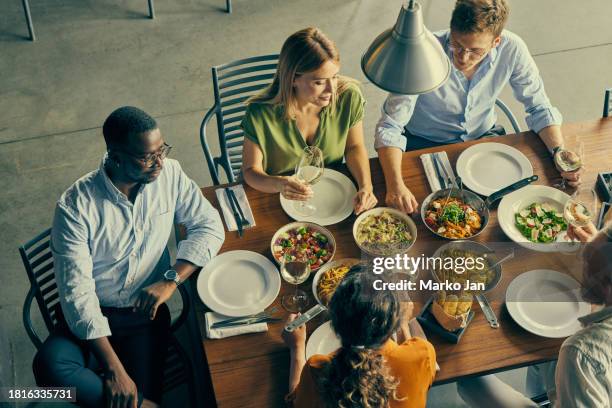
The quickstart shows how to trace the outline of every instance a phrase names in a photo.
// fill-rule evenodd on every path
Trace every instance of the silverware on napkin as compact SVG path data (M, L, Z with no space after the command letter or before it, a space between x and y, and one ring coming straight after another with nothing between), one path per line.
M242 237L243 233L243 229L242 218L240 218L240 214L239 214L233 199L232 200L233 191L228 187L227 186L224 190L231 207L233 215L237 225L239 237ZM235 199L235 194L234 197Z
M215 329L231 327L238 326L254 324L263 323L277 322L283 320L279 318L267 317L262 317L260 318L254 318L240 321L228 322L221 325L215 326L211 326L211 328Z
M232 323L238 322L251 319L266 318L273 318L272 314L278 310L277 307L273 307L267 311L263 311L259 313L245 316L233 317L213 323L211 326L212 329L223 327L227 324Z

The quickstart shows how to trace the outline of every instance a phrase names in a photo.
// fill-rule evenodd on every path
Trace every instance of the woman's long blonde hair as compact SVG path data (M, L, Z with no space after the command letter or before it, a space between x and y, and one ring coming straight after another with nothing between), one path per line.
M285 119L290 120L294 118L297 106L297 98L293 83L296 78L303 74L317 70L327 61L332 61L339 64L340 60L339 53L334 42L329 39L325 34L315 27L309 27L296 32L287 38L281 49L277 69L272 83L260 93L250 98L247 103L257 102L283 106ZM329 109L334 112L338 96L352 83L358 83L354 79L339 75L337 89L333 90Z
M392 400L399 401L406 399L397 397L397 389L399 382L390 372L379 349L399 327L400 309L400 301L394 291L376 291L372 289L373 281L372 276L363 266L352 269L340 283L331 299L329 306L332 327L342 342L342 346L335 355L320 382L322 395L327 407L342 408L387 408Z

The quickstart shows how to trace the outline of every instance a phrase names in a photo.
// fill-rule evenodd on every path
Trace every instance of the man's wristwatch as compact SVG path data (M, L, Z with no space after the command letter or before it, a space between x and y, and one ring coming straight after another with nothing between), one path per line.
M174 282L177 286L178 287L182 282L178 273L173 269L168 269L164 274L164 280Z
M553 158L559 150L563 149L563 147L564 146L560 145L555 147L554 148L549 150L549 152Z

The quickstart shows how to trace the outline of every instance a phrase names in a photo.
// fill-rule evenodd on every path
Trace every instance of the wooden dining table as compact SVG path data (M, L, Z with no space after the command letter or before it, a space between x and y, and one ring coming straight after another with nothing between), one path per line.
M271 323L267 332L243 335L216 340L206 339L204 313L210 310L200 301L195 288L192 284L196 304L195 311L200 330L200 337L206 363L199 367L211 383L206 388L214 390L214 396L209 394L211 405L215 403L220 408L243 407L282 407L287 390L289 370L289 352L281 338L284 322ZM474 305L475 316L458 344L453 344L432 333L427 333L429 341L434 345L440 369L435 379L435 384L448 383L464 377L493 373L556 359L563 338L545 338L529 333L513 321L504 306L504 297L507 286L516 276L537 266L530 265L530 256L523 254L504 264L501 282L488 296L500 324L498 329L491 328L479 307ZM535 184L552 186L560 177L544 144L536 134L527 132L403 153L402 178L420 203L431 193L419 155L445 150L453 167L462 151L475 144L491 142L507 144L521 151L530 161L539 180ZM275 232L284 225L293 221L281 208L279 195L259 192L245 185L245 189L256 223L254 227L246 229L241 239L236 232L228 232L220 253L235 250L247 250L262 254L272 260L270 241ZM562 125L562 132L568 138L576 136L584 141L585 162L582 178L585 184L594 184L597 173L612 170L612 118ZM335 258L359 258L361 254L351 234L355 215L341 222L327 227L334 235L337 245ZM488 225L475 240L482 242L510 242L498 224L496 211L492 209ZM414 217L419 232L413 253L420 254L424 247L434 245L438 247L446 242L430 233L417 213ZM373 187L380 207L384 205L385 187L383 173L377 157L370 160ZM216 208L220 209L215 192L220 186L202 187L202 193ZM281 311L280 297L294 287L283 281L280 293L274 303ZM324 314L308 323L308 335L327 318ZM417 295L415 300L417 312L427 299ZM312 277L303 286L308 292ZM552 263L562 261L551 259Z

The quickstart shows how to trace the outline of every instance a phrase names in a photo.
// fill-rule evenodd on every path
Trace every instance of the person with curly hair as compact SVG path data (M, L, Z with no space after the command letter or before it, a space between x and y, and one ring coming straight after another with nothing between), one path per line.
M341 340L342 347L329 355L314 355L305 361L305 344L306 334L304 326L290 333L283 331L283 338L291 353L291 365L288 402L296 408L386 408L425 408L427 395L436 373L436 357L433 345L423 338L411 336L408 324L412 316L412 303L400 301L395 291L377 291L373 289L373 275L362 269L350 271L337 288L329 304L332 328ZM289 321L293 320L297 315L291 315ZM392 339L395 333L398 340Z

